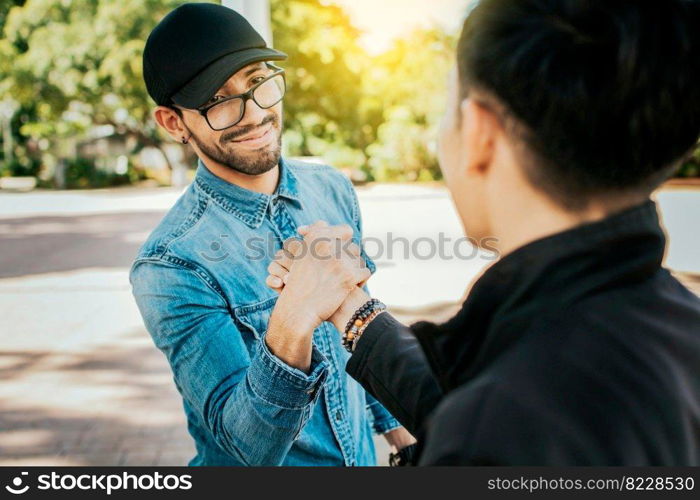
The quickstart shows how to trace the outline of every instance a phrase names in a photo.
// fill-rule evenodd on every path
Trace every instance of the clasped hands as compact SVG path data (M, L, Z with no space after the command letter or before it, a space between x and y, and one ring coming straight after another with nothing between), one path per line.
M276 253L274 259L268 267L269 274L266 280L268 286L279 293L278 305L291 313L303 331L312 331L323 321L329 320L342 332L347 322L357 308L370 298L361 288L371 275L361 254L360 247L352 241L353 231L349 225L330 226L324 221L319 221L311 225L298 228L301 239L291 238L284 243L283 248Z
M353 232L351 227L346 225L330 226L324 221L318 221L312 225L298 228L298 232L304 239L288 239L268 267L267 285L280 294L271 318L271 325L268 331L267 340L270 347L288 362L304 370L308 370L310 361L309 352L311 337L315 328L322 322L329 319L341 333L356 310L371 298L361 289L371 275L361 254L360 247L352 241ZM402 426L383 434L393 450L399 450L415 442L415 438ZM299 352L305 352L306 356L300 356Z

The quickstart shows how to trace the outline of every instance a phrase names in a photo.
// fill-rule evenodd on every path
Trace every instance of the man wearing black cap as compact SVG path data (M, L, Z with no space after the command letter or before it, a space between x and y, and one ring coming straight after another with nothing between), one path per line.
M350 288L367 279L375 266L360 248L361 222L356 196L349 180L332 168L281 159L282 100L285 92L284 71L270 62L286 59L286 54L267 47L260 35L236 12L216 4L183 4L165 17L149 36L143 53L143 69L147 90L157 105L152 116L173 139L191 145L200 159L195 180L142 246L130 273L133 292L149 333L170 362L198 452L189 465L372 465L376 463L370 424L398 449L413 441L395 419L343 371L348 357L332 324L297 314L298 306L283 293L278 296L264 284L275 252L297 234L297 228L321 218L346 229L343 236L354 253L363 255L365 266L343 267Z

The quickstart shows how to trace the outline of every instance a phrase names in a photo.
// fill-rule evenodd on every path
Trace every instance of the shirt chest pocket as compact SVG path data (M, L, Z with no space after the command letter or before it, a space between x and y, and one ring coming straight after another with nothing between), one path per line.
M265 337L271 313L277 300L277 295L258 302L236 307L233 311L234 319L241 332L243 338L250 351L253 345Z

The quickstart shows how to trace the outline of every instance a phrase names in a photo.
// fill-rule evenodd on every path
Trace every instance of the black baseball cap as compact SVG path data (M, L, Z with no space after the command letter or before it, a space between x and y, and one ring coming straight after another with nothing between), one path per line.
M148 37L143 54L143 74L148 93L158 105L170 105L174 103L186 108L195 108L203 106L231 76L245 66L256 62L282 60L288 58L285 53L269 48L260 34L237 12L221 5L205 3L187 3L176 8L162 19Z

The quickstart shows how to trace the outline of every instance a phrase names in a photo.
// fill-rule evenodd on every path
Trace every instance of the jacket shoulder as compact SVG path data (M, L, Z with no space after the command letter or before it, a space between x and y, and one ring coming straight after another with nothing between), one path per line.
M137 262L144 259L155 259L162 258L166 253L171 243L193 229L201 219L208 206L208 198L197 192L194 185L190 185L165 215L149 235L137 253L136 258Z

